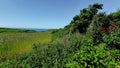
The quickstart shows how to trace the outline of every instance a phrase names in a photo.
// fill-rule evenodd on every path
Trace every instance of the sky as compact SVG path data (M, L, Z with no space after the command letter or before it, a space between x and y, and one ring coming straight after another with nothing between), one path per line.
M103 10L101 11L108 13L110 13L116 11L120 8L120 1L118 0L0 0L0 27L17 28L44 28L49 29L58 28L62 28L70 23L70 22L75 15L79 14L81 9L86 8L91 4L98 3L104 4Z

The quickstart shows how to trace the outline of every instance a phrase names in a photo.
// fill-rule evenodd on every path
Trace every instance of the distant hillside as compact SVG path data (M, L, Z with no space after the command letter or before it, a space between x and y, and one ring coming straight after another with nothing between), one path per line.
M5 34L8 33L32 33L37 31L34 30L28 30L20 29L8 28L0 28L0 33L4 34L5 32Z
M105 12L99 12L100 9L102 10L103 4L96 3L88 6L88 8L84 8L84 9L80 10L80 13L77 15L73 17L73 19L71 20L70 24L60 29L51 29L51 30L48 30L49 33L51 32L50 39L51 39L51 41L47 43L35 43L32 45L33 52L29 54L25 54L25 55L20 56L19 55L12 58L4 61L4 59L3 60L0 60L0 68L120 68L120 10L117 11L117 12L114 12L115 13L107 14ZM1 42L0 47L1 53L0 55L3 55L4 56L4 54L6 55L6 54L8 55L9 53L5 53L5 50L6 52L10 52L10 55L12 55L10 50L13 49L13 52L12 53L16 54L15 53L18 53L18 52L23 52L23 49L29 49L29 47L27 47L28 44L26 44L28 42L30 41L31 44L31 39L33 40L36 35L33 35L33 38L28 37L29 36L28 34L30 33L25 33L25 37L20 37L16 33L15 36L12 42L6 40L9 40L10 38L5 35L5 38L3 37L4 35L1 34L0 42ZM19 39L25 42L25 46L21 46L21 51L20 51L18 46L14 46L14 48L10 46L9 45L11 43L13 42L17 43L18 45L22 45L16 42L18 41L18 39L14 39L17 38L17 35ZM42 39L40 41L46 40L46 38L49 39L49 34L46 35L44 34L40 38ZM9 43L5 43L5 42L9 42ZM9 50L8 48L12 48ZM16 47L18 48L17 50ZM32 34L31 32L30 34ZM24 35L22 34L22 36ZM25 39L26 41L24 41ZM6 46L8 44L8 46ZM18 50L18 52L16 52ZM45 32L42 32L45 33ZM11 34L10 37L11 37ZM36 39L35 39L36 42ZM23 42L22 43L23 44ZM14 52L15 51L15 53Z
M39 28L15 28L17 29L28 30L32 30L38 32L44 32L49 30L51 29L45 29L41 28L43 29Z

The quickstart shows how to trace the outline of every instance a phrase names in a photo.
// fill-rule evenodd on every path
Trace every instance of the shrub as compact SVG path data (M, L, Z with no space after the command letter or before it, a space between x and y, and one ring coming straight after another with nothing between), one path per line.
M118 31L111 32L110 34L104 34L103 39L103 40L107 45L108 43L108 46L112 47L110 48L115 48L120 49L120 30L116 30Z
M120 55L116 55L119 54L120 51L116 50L111 50L107 49L105 44L101 44L98 46L85 46L84 49L79 50L76 54L72 57L71 58L66 65L66 68L112 68L116 66L117 64L118 66L118 61L114 58L115 56L119 57L118 59L120 60Z
M120 26L120 21L117 21L116 23L119 28Z

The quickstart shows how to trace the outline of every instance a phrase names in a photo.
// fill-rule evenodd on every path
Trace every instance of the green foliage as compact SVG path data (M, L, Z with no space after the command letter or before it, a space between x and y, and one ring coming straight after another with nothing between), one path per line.
M120 65L119 64L118 62L120 61L117 61L114 57L119 57L118 59L120 60L120 57L119 58L120 55L119 56L120 51L118 50L110 50L106 49L106 45L105 44L101 44L98 46L84 46L84 49L79 50L68 62L66 65L66 68L112 68L116 66L116 65Z
M110 24L110 21L105 14L106 13L98 13L100 14L96 14L93 19L92 22L92 36L94 40L95 45L96 44L99 43L103 41L102 38L103 31L100 29L104 28L107 29L105 28L109 28Z
M106 47L107 45L103 43L97 46L93 46L93 40L90 36L86 34L87 35L81 35L73 34L69 39L69 43L64 42L62 41L66 41L67 37L60 40L60 42L56 42L48 44L35 44L33 48L34 50L34 52L33 53L14 58L15 59L5 61L0 63L0 67L4 68L8 68L10 67L14 68L15 67L20 68L18 67L27 68L59 68L76 68L95 67L99 68L100 67L109 67L107 68L119 66L120 58L120 50L110 50ZM44 48L42 48L40 47L43 46L48 46Z
M0 34L9 34L22 33L35 33L37 31L31 30L26 30L18 29L6 28L0 28Z
M119 28L120 26L120 21L117 21L116 24Z
M55 35L60 37L64 35L69 34L69 35L77 32L84 33L85 33L88 27L92 21L92 19L94 16L94 14L95 16L100 8L101 10L103 5L101 4L96 3L92 5L91 5L87 8L82 9L80 12L81 13L73 17L73 19L70 23L70 24L66 26L64 27L66 28L55 31L54 35L55 33Z
M114 22L118 22L120 17L120 10L116 11L118 12L114 12L109 15L108 15L110 19L114 21Z
M107 32L106 29L110 30L110 27L112 27L111 22L112 21L118 22L117 23L118 26L119 24L119 16L120 12L118 11L114 13L107 15L104 13L98 13L98 11L100 8L101 10L103 5L101 4L96 3L92 5L89 5L89 7L84 9L80 11L80 14L76 15L70 23L69 25L65 26L65 28L54 30L49 31L52 32L52 40L50 43L38 44L34 44L33 46L33 50L30 54L26 54L21 56L17 55L17 56L12 58L8 60L4 60L3 62L0 62L0 68L115 68L120 67L120 38L119 40L120 34L120 29L112 31ZM50 35L44 36L46 34L42 34L44 35L41 35L40 43L44 41L49 38L50 40ZM10 48L6 43L1 43L8 47L5 47L3 51L3 52ZM1 46L0 50L3 49L4 46ZM32 38L30 42L33 42L33 39L35 38ZM37 35L31 35L30 36L34 37ZM23 43L24 39L21 37L23 41L20 43ZM28 38L28 33L27 36L28 40L30 40L30 38ZM8 38L5 38L4 42L6 42L6 39ZM27 48L29 49L28 45L27 47L26 45ZM22 49L25 49L25 45L24 48ZM16 41L14 40L13 40L14 42ZM25 40L26 44L28 41L26 42Z
M70 35L71 34L67 28L63 28L65 29L54 30L52 33L52 41L56 41L55 40L63 37L64 36L69 34Z
M101 4L96 3L92 5L91 4L88 8L84 8L84 9L80 11L80 14L75 16L74 18L73 16L73 19L70 24L70 25L73 29L75 33L77 30L81 33L87 32L86 31L87 28L91 22L93 17L94 17L95 13L96 15L98 11L100 8L101 10L103 5Z
M108 46L112 47L110 48L115 48L120 49L120 29L118 30L114 31L116 32L112 32L109 34L104 34L104 35L103 39L106 44L108 44Z
M32 50L32 45L35 43L45 43L50 41L51 39L51 34L48 32L42 32L40 33L28 33L14 34L0 34L0 62L1 60L2 59L9 58L18 54L22 54L31 52Z
M8 66L13 67L19 67L26 68L26 66L30 67L31 68L37 67L40 68L38 67L45 68L52 68L50 67L55 68L61 68L65 67L66 62L67 62L69 57L73 55L76 51L80 49L80 46L82 39L79 38L82 38L82 36L80 37L78 36L77 38L76 35L72 35L69 39L70 39L69 42L66 42L66 39L62 38L64 39L60 40L60 42L57 42L57 41L53 43L49 44L35 44L33 48L34 50L33 54L32 55L22 56L24 57L19 57L15 59L13 59L8 62L9 61L2 62L0 65L0 67L4 67L5 66L7 68ZM43 46L48 46L44 48L42 48L40 47ZM10 63L14 60L16 62L14 63ZM64 44L63 42L64 40ZM9 64L6 64L7 63Z

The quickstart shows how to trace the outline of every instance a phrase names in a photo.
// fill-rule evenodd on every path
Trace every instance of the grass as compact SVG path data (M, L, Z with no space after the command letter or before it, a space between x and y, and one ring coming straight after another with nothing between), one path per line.
M25 30L19 29L7 28L0 28L0 34L9 34L22 33L32 33L37 31L31 30Z
M0 34L0 59L3 58L9 58L14 56L17 55L28 53L32 51L33 45L35 43L45 43L49 42L51 38L51 34L48 32L42 32L38 33L26 33L12 34Z

